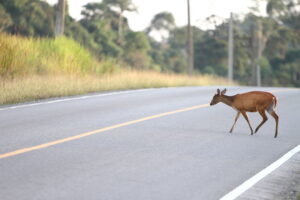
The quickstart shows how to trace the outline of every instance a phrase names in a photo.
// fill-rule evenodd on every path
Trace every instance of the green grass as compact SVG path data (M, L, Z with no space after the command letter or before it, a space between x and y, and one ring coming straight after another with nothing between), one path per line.
M97 61L90 53L79 44L72 40L65 37L55 38L57 39L45 38L41 39L33 38L28 38L3 34L0 33L0 77L4 77L8 78L15 77L22 77L33 74L43 75L48 74L76 74L81 75L89 73L98 74L102 74L106 72L114 72L119 66L112 60L104 60L101 62Z
M27 38L16 36L12 36L0 33L0 104L9 104L54 97L75 95L93 92L130 89L184 86L195 86L233 84L228 82L224 79L216 77L199 75L191 77L184 75L166 74L150 71L138 71L121 68L117 61L113 59L103 59L100 61L96 60L92 55L79 44L70 39L63 37L55 39L45 39Z

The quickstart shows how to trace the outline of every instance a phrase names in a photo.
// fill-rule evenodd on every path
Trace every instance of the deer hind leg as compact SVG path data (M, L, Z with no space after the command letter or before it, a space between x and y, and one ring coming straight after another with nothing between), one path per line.
M264 110L260 110L258 111L259 113L262 117L263 118L261 123L259 124L255 130L255 134L259 129L268 119L266 115Z
M240 112L242 113L242 114L246 120L248 124L251 131L251 135L253 135L253 130L251 126L247 115L245 111Z
M238 111L236 116L235 119L234 123L231 129L230 128L230 132L231 134L237 121L240 115L240 112Z
M271 105L268 107L267 112L275 119L276 123L275 135L274 138L276 138L278 134L278 127L279 117L274 110L274 100Z
M267 110L270 115L275 119L276 123L276 127L275 134L274 138L276 138L278 134L278 125L279 117L278 116L273 109L268 109L270 110Z

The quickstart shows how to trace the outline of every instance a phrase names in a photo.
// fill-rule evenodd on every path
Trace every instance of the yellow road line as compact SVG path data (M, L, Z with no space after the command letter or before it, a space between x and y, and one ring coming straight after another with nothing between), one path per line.
M2 154L0 154L0 159L1 159L21 154L28 152L45 148L70 141L75 140L82 138L99 133L130 125L149 120L165 116L174 114L193 110L206 107L209 107L209 104L201 104L203 105L199 105L182 109L177 110L163 113L135 120L130 121L123 123L111 126L96 130L84 133L54 141L26 148L21 149L6 153ZM280 92L292 90L294 89L273 89L275 90L270 90L270 92Z
M2 154L0 154L0 159L1 159L21 154L28 152L45 148L70 141L71 141L83 138L92 135L99 133L100 133L118 128L127 126L141 122L149 120L166 116L178 113L194 110L206 107L209 107L209 104L201 104L203 105L199 105L182 109L172 111L146 117L135 120L130 121L123 123L111 126L96 130L84 133L54 141L26 148L21 149L6 153Z

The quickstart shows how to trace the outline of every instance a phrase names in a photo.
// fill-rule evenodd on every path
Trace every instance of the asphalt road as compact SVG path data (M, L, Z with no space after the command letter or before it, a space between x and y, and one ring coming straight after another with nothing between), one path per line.
M236 112L226 105L207 106L217 87L185 87L181 88L153 89L101 94L73 98L49 100L34 104L25 104L0 108L0 171L0 200L54 200L65 199L80 200L84 199L93 200L184 200L212 200L220 198L273 162L300 143L300 90L281 88L260 88L259 90L272 91L278 98L277 112L280 117L278 138L274 139L275 121L269 114L269 119L261 128L257 134L250 136L250 130L245 120L241 116L233 133L229 134ZM227 90L228 95L259 89L246 87L232 87ZM256 113L250 113L249 118L254 129L262 118ZM192 108L189 110L179 110L179 109ZM50 144L43 146L38 146L42 144ZM192 106L203 105L199 107Z

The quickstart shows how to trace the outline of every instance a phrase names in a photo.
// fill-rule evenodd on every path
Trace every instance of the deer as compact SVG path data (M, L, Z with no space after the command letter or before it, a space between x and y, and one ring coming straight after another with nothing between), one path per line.
M255 130L256 134L259 129L268 119L265 112L266 111L275 119L276 125L275 134L274 138L276 138L278 134L278 125L279 117L274 110L277 104L277 99L272 93L261 91L253 91L234 95L230 96L225 95L226 91L226 88L221 91L217 88L217 92L213 97L209 105L212 106L220 102L221 102L231 107L237 111L237 113L232 127L229 132L232 133L235 125L241 113L249 125L251 131L251 135L253 135L253 130L250 123L246 112L258 112L262 116L262 120Z

